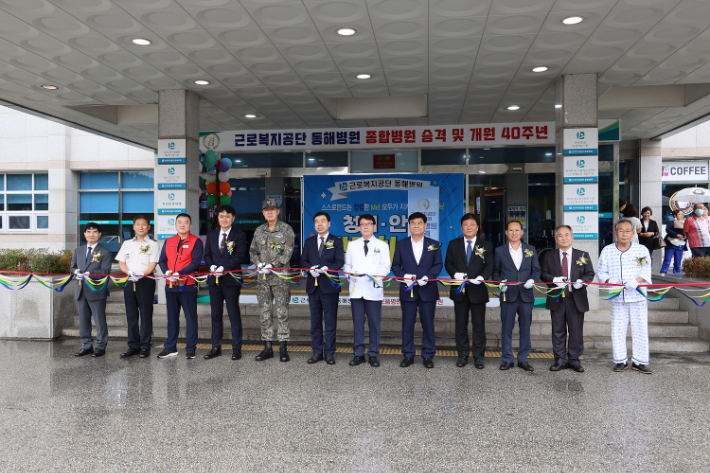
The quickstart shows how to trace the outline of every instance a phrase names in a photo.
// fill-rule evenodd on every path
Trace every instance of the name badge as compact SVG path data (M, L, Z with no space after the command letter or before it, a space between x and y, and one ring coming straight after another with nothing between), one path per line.
M181 247L185 248L189 248L189 245L186 244Z

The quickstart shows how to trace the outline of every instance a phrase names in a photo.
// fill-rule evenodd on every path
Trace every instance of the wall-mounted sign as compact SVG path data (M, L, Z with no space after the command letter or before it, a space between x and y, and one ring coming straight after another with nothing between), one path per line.
M585 156L587 155L577 156L574 155L570 156L564 156L564 168L563 181L565 184L570 183L598 183L598 170L599 164L597 155Z
M563 204L563 211L598 211L598 184L575 184L571 185L564 185Z
M599 220L597 212L564 212L564 224L570 226L573 230L574 238L580 240L597 240L598 238Z
M523 227L523 231L527 231L527 206L507 206L507 221L515 220L520 221Z
M165 240L177 234L177 231L175 227L175 223L176 215L158 215L156 219L155 231L154 234L161 240Z
M610 119L603 119L598 121L598 141L610 142L619 141L621 136L620 129L620 120Z
M426 187L411 187L408 191L408 212L410 215L415 212L420 212L427 217L427 227L424 235L438 241L439 239L439 202L440 188L437 186L428 186Z
M156 205L159 215L186 213L186 190L157 190L155 193Z
M157 155L159 164L184 164L186 161L186 139L160 139L158 142L158 153Z
M395 169L395 154L373 154L373 170L390 169Z
M158 189L185 189L186 177L186 165L182 164L175 165L161 165L156 167L155 171L155 175Z
M662 165L662 182L699 181L705 183L709 181L709 161L664 161Z
M563 147L564 155L594 156L598 155L598 130L595 128L576 128L574 129L567 129L563 130Z

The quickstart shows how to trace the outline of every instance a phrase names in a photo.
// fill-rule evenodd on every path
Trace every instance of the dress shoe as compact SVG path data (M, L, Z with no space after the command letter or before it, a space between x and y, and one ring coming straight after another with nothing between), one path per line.
M628 364L626 363L617 363L616 365L615 363L614 371L617 372L622 372L626 370L628 366Z
M414 359L412 358L404 357L401 362L399 367L406 368L413 364L414 363Z
M432 359L430 358L424 358L423 360L423 364L425 368L430 369L434 367L434 364Z
M584 372L584 368L580 365L582 364L578 364L576 365L571 365L570 368L576 372L580 373Z
M474 356L474 366L478 369L484 369L484 363L483 358L475 358Z
M105 350L103 349L96 349L92 355L92 357L100 357L104 355L105 354Z
M286 362L290 361L290 358L287 349L287 342L280 342L280 346L279 350L280 356L280 361L282 362Z
M272 343L270 341L266 341L264 350L261 351L255 358L256 361L264 361L270 358L273 358L274 354L273 353Z
M549 370L553 372L557 372L568 368L568 365L564 364L560 364L559 362L555 362L552 366L550 366Z
M365 357L363 356L354 356L352 360L349 362L350 366L356 366L361 364L365 362Z
M335 364L335 359L333 354L327 354L326 353L325 358L326 363L330 365Z
M518 367L526 371L530 372L534 371L534 369L529 363L525 362L518 362Z
M207 360L222 356L221 348L214 348L214 347L206 354L205 354L203 358Z
M89 348L83 348L78 352L73 355L76 357L82 357L94 353L93 347Z
M464 367L467 365L468 359L467 357L460 357L457 359L456 366L459 367Z
M120 354L120 358L127 358L131 357L140 353L140 350L135 348L130 348L125 352Z
M645 364L637 364L632 362L632 369L640 372L644 374L652 374L652 371L651 371L649 366Z
M510 362L502 362L500 366L499 367L500 370L508 370L513 367L514 367L514 363Z
M234 349L232 354L231 359L237 361L235 360L239 360L242 358L241 349Z
M321 354L313 354L307 361L308 364L313 364L323 360L324 358L325 357Z
M368 363L369 361L370 366L375 367L379 367L380 365L378 358L379 357L369 357Z
M196 355L194 350L188 350L187 352L186 350L185 357L187 359L194 359Z
M139 358L145 358L149 356L150 356L150 349L141 349L140 352Z

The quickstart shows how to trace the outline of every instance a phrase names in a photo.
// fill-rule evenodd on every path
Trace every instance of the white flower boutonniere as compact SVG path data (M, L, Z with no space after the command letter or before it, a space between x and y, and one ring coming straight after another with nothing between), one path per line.
M477 245L476 245L474 249L474 251L475 255L482 258L486 250L483 248Z
M94 253L92 254L91 263L96 262L96 263L100 262L100 261L103 256L103 254L99 253Z
M376 248L372 251L376 254L379 254L380 253L380 249L378 248Z
M588 263L588 259L583 256L581 256L576 262L577 265L582 266L586 265Z
M527 248L524 252L524 256L527 258L532 257L534 253L533 252L532 250L528 249Z
M645 257L638 257L637 256L636 261L637 266L644 266L649 264L648 259Z
M150 249L150 245L144 245L140 246L140 254L146 254Z
M229 254L231 255L235 247L235 243L236 242L227 240L226 243L226 247L228 251Z
M439 249L435 244L432 244L427 247L428 252L429 251L435 251Z
M325 243L325 249L333 249L334 247L334 240L327 240Z

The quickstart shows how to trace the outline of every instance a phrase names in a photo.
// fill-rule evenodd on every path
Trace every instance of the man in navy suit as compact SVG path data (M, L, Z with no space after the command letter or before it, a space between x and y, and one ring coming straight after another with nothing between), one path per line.
M392 270L396 277L404 278L408 288L400 287L400 301L402 313L402 352L404 357L399 366L408 367L413 364L415 355L414 330L418 307L423 333L421 354L425 368L434 368L433 359L436 352L434 319L436 303L440 298L436 281L429 283L428 279L437 279L443 267L440 242L424 236L427 225L427 217L418 211L408 217L411 237L397 241L393 261Z
M493 280L512 283L525 281L524 285L502 285L500 291L502 295L501 303L502 341L502 362L499 370L507 370L514 366L514 359L512 349L512 335L517 312L520 336L520 346L518 354L518 367L526 371L534 371L534 368L526 361L531 350L530 329L534 304L534 295L533 284L541 277L541 270L537 255L534 247L521 242L523 231L522 224L516 220L511 220L507 224L505 233L508 239L508 244L497 248L495 252Z
M317 363L325 358L326 364L335 364L337 316L340 286L334 286L324 274L326 270L340 270L344 263L344 252L341 238L328 233L331 224L329 214L325 212L317 212L314 217L314 224L317 234L309 238L305 241L301 258L301 267L310 268L305 291L309 294L309 303L311 319L311 334L313 355L308 360L309 364ZM325 326L325 342L323 335L323 322ZM338 273L331 273L334 277Z
M232 338L232 361L241 359L242 335L242 327L239 304L241 287L231 274L222 274L226 271L239 270L247 249L246 235L242 231L232 227L236 214L235 209L228 205L222 205L218 214L219 227L208 232L206 239L206 249L204 257L212 275L208 277L212 326L212 349L204 355L204 359L212 359L222 355L221 350L223 335L223 305L225 301L230 322ZM241 273L232 273L237 277Z

